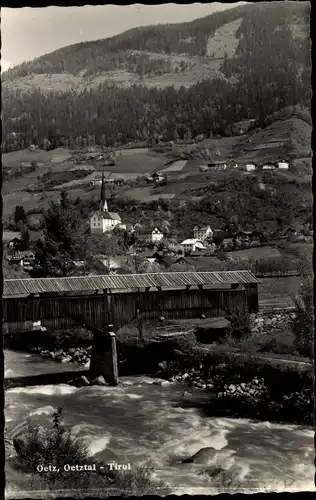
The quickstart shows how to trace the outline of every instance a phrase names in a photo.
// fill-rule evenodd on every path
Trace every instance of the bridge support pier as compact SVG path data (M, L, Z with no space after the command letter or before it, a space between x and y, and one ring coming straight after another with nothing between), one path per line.
M90 365L90 374L93 376L98 376L102 375L106 381L112 385L118 385L118 366L116 344L116 336L112 329L112 325L109 325L109 329L106 333L98 330L93 330L93 341Z

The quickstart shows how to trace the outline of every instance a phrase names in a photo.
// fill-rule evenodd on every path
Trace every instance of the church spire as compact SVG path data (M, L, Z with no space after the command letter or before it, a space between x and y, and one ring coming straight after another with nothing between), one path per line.
M105 189L105 185L104 172L102 172L102 177L101 190L100 207L100 211L106 212L107 210L108 212L108 207L106 197Z

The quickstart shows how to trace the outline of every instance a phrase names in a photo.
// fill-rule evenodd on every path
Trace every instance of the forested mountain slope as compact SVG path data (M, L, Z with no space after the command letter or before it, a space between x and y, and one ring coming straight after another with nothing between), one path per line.
M149 145L161 140L189 139L202 134L206 137L214 135L233 135L232 124L243 120L255 119L255 126L264 127L266 117L288 106L300 105L310 108L311 90L311 67L309 26L310 2L263 2L240 6L188 23L138 28L108 39L82 43L64 48L12 69L3 75L2 99L3 151L22 149L32 142L44 148L62 146L79 147L91 144L112 145L143 141Z
M65 88L95 85L105 80L124 85L141 82L148 86L163 87L170 84L190 86L200 79L217 76L234 80L242 79L244 71L251 72L252 77L258 78L257 71L264 73L263 80L269 80L269 73L286 73L290 82L297 68L301 70L310 66L309 16L310 12L309 2L261 2L237 7L186 23L152 26L136 28L110 38L77 44L63 48L8 70L3 76L3 84L23 88L28 88L33 85L45 89L61 87L64 82Z

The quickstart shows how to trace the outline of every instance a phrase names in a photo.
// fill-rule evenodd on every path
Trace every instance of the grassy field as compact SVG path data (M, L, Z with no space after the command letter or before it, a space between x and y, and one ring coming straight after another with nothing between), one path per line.
M269 246L265 246L261 247L257 247L240 250L229 252L227 252L227 257L234 259L246 259L244 260L252 259L256 260L259 259L272 258L276 258L281 257L281 253L277 248Z
M261 309L277 307L279 308L284 307L290 307L294 305L293 296L299 292L301 285L301 277L283 277L281 278L260 278L259 293L259 308Z
M71 151L66 148L59 148L49 151L40 150L35 151L31 151L28 149L21 150L8 153L4 153L2 156L2 161L3 167L8 167L12 168L20 166L21 162L30 162L34 161L47 164L50 163L60 163L68 159L71 155Z
M187 161L188 160L179 160L174 162L167 167L162 170L162 171L167 173L170 172L179 172L183 170L186 165Z
M57 201L61 194L57 192L31 193L24 191L18 191L20 192L11 193L3 196L3 219L11 217L14 211L16 205L23 205L25 211L36 208L40 209L44 208L48 208L50 200L54 200Z
M139 152L138 153L134 152L136 153L127 154L120 156L118 153L116 158L117 164L111 167L105 167L105 169L112 172L121 173L135 173L140 175L142 174L151 173L164 168L165 158L161 155L156 154Z

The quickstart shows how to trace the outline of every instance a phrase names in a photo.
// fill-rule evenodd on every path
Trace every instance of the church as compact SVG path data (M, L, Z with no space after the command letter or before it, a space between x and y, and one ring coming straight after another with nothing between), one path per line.
M117 213L108 211L108 204L105 195L105 187L104 174L102 174L101 192L101 196L100 201L99 210L94 213L90 219L90 229L92 234L100 234L111 231L116 227L122 227L120 215Z

